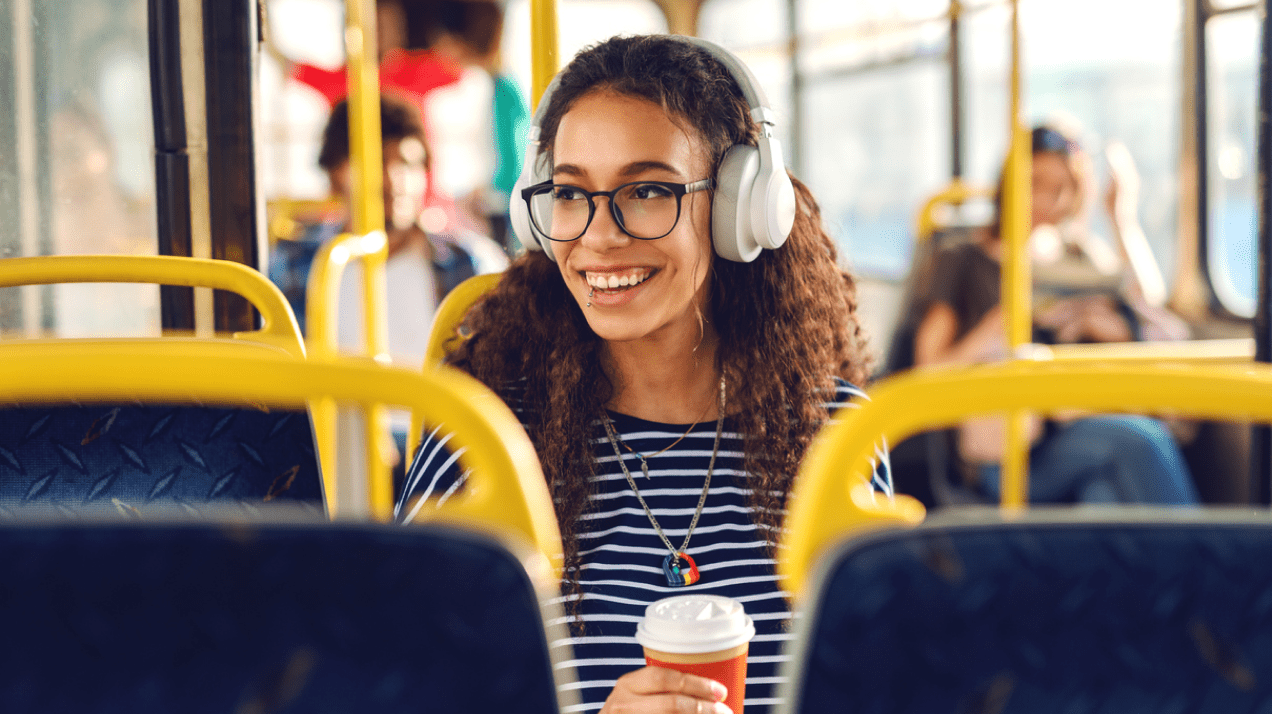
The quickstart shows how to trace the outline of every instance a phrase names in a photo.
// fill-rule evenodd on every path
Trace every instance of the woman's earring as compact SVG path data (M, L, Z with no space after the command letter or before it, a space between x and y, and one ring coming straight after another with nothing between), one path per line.
M589 300L593 297L595 291L595 287L593 286L590 291L588 296ZM587 307L591 307L591 302L589 301L586 306Z

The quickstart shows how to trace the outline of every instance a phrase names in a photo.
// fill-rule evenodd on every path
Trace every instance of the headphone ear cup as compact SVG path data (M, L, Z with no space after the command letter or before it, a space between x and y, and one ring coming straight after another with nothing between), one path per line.
M523 165L523 170L510 195L509 212L510 223L517 238L528 250L536 250L544 252L555 263L555 258L548 240L539 236L532 226L528 207L521 194L523 189L542 181L538 175L542 173L540 165L540 155L537 149L537 142L529 142Z
M751 188L751 209L752 233L758 245L766 249L778 249L786 242L792 230L797 208L793 184L782 160L781 147L777 140L765 137L759 143L760 166L754 183Z
M712 238L716 253L721 257L734 262L752 262L760 253L762 248L756 240L752 230L751 203L752 190L760 165L759 153L756 147L745 145L734 145L726 151L716 175L716 185L712 208Z

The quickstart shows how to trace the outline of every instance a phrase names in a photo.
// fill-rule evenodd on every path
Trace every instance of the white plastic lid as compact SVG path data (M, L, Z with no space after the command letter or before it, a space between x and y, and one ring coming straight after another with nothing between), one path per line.
M642 646L661 652L681 654L706 653L729 649L749 642L755 634L755 628L751 617L745 614L742 604L726 597L705 594L676 596L657 601L647 606L644 619L637 626L636 639Z

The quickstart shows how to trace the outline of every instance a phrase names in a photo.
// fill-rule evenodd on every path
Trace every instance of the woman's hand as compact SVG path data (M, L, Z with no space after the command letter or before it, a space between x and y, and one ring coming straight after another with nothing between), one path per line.
M601 714L624 714L628 712L640 712L674 714L733 714L723 702L728 690L721 684L709 679L664 668L647 666L624 675L619 678L601 710Z
M1111 297L1100 295L1091 296L1059 300L1038 312L1035 318L1036 323L1055 332L1057 342L1064 344L1084 342L1126 342L1135 340L1129 324Z

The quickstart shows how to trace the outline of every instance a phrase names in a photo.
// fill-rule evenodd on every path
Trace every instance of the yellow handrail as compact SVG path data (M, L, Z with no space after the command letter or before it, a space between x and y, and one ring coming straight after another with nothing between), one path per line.
M1032 164L1030 133L1022 120L1022 72L1019 0L1012 0L1010 103L1010 149L1003 183L1002 212L1000 230L1003 247L1003 264L1001 294L1008 343L1013 353L1031 341L1032 323L1032 287L1030 257L1028 242L1031 230ZM1029 414L1025 411L1017 411L1008 415L1008 420L1002 466L1002 505L1007 508L1023 508L1027 505L1028 482Z
M323 246L313 260L307 288L307 320L310 349L316 354L328 357L337 353L336 307L339 301L339 281L346 264L356 258L363 264L363 322L366 354L377 360L388 363L386 264L388 253L385 230L379 84L374 0L346 0L346 39L351 185L351 234L343 235ZM390 516L392 507L392 479L387 455L380 447L367 449L368 498L373 517L384 520ZM323 398L310 405L320 450L327 450L332 458L336 433L336 403ZM366 412L368 438L371 444L382 444L388 439L388 414L379 406Z
M960 205L976 198L992 198L994 192L991 188L969 184L959 178L954 178L945 188L928 198L918 212L916 222L916 241L922 242L930 238L937 229L937 223L935 215L939 207L947 205Z
M531 60L532 64L531 97L532 112L536 109L541 98L558 70L558 33L556 0L531 0Z
M260 312L263 324L260 330L234 333L233 337L272 344L297 357L305 357L305 350L295 316L281 291L259 272L239 263L231 261L172 256L97 255L62 255L58 256L20 257L0 260L0 287L65 283L142 283L211 288L233 292L244 297Z
M472 470L463 493L451 498L440 510L421 509L429 519L458 521L469 527L515 534L529 541L560 575L561 545L551 499L533 447L517 420L500 398L469 376L446 367L422 373L386 367L364 359L348 358L297 360L281 355L228 349L230 345L199 355L200 345L159 338L142 345L133 340L18 341L0 344L0 399L22 403L57 401L196 401L202 404L264 404L298 409L317 399L361 404L364 408L387 405L406 407L432 424L443 423L454 436L450 444L465 449L459 458L461 466ZM332 462L321 461L325 473Z
M306 316L310 353L318 358L329 358L338 354L338 311L343 274L346 266L353 260L362 260L364 285L370 276L377 274L383 277L383 260L377 269L373 267L375 256L383 256L387 238L382 230L365 235L342 234L324 244L315 255L307 283ZM393 494L392 473L389 454L381 447L367 450L366 472L368 476L367 491L372 516L385 521L391 516ZM311 404L311 413L321 457L334 461L337 435L337 404L331 399L320 399ZM386 444L389 437L388 416L384 409L377 408L366 412L368 438L371 443ZM329 506L333 514L354 515L341 513L338 487L333 479L325 479L329 497ZM385 320L385 306L364 303L364 326L371 325L374 311L380 320ZM386 348L372 354L372 358L383 364L389 364ZM414 435L409 435L408 442L414 442ZM385 297L382 289L378 296Z
M892 444L918 431L952 426L969 417L1027 410L1046 414L1073 408L1109 412L1166 412L1202 418L1272 422L1272 365L1149 363L1141 361L1072 362L1062 363L1019 360L1007 363L953 368L918 369L877 382L860 408L845 410L841 419L824 430L810 447L794 485L779 555L779 572L788 591L799 594L818 555L846 534L881 525L915 523L922 517L921 506L898 497L898 505L890 507L868 493L865 479L876 442L883 436Z
M502 275L495 273L477 275L466 280L457 286L443 299L434 315L427 346L424 362L425 367L442 364L446 355L454 348L450 343L456 338L456 331L473 304L497 285Z

